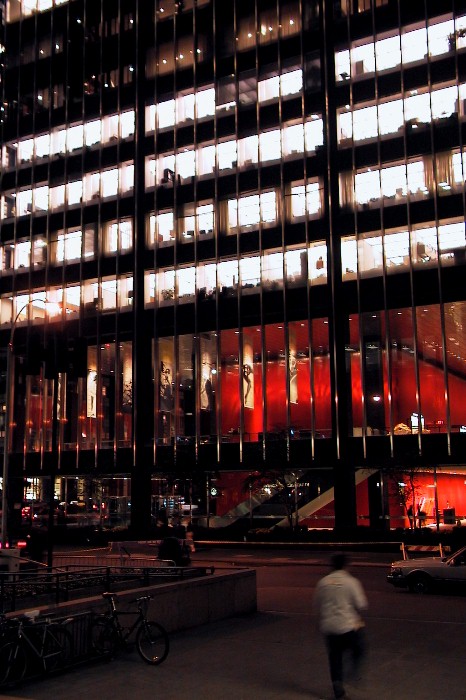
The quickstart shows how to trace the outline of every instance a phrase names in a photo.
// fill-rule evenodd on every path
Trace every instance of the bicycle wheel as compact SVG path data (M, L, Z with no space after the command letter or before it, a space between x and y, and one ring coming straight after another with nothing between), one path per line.
M143 660L148 663L154 665L161 664L167 657L169 650L169 640L167 632L160 624L150 621L142 623L138 630L136 638L136 645L138 652Z
M73 646L73 641L71 633L60 624L49 624L46 629L42 657L44 672L48 673L58 669L63 668L72 656Z
M91 623L90 634L90 648L92 653L99 656L104 656L113 657L118 645L118 641L117 634L113 625L112 621L107 618L97 618Z
M19 683L25 676L27 665L27 659L26 652L21 642L17 641L12 641L5 644L0 647L0 685Z

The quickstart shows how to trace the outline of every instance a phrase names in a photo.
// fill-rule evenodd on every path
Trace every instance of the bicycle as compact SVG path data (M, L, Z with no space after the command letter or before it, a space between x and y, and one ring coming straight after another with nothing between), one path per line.
M91 649L98 655L112 658L118 648L131 651L130 637L136 632L135 643L138 653L145 662L152 665L160 665L166 658L169 651L169 639L166 630L158 623L148 620L146 615L149 602L151 596L146 595L131 601L130 605L137 604L137 614L134 610L122 611L117 609L116 604L117 594L106 592L101 595L110 604L110 612L96 617L91 624L90 632L91 640ZM124 615L136 615L136 620L127 628L123 627L119 618Z
M11 684L16 684L22 681L25 676L35 672L39 664L40 673L46 674L63 667L72 655L73 643L72 636L65 626L68 620L61 622L52 622L48 619L36 621L26 616L7 620L3 615L0 624L0 685Z

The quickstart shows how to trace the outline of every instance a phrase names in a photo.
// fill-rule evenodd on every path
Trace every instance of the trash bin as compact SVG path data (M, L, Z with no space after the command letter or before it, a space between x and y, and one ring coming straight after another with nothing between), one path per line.
M444 524L455 525L456 523L456 515L455 508L445 508L443 512L443 516Z

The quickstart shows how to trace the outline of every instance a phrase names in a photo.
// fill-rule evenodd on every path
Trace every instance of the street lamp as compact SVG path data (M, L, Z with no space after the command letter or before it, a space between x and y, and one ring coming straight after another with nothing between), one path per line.
M60 309L58 304L51 304L40 298L34 298L26 302L17 312L11 327L9 342L7 348L6 383L5 408L4 450L3 457L2 503L1 544L1 549L5 549L8 545L8 533L7 529L8 509L8 500L7 496L9 471L9 450L11 411L11 398L12 372L13 364L12 360L13 356L13 341L17 322L24 310L33 304L42 303L47 310L47 307Z

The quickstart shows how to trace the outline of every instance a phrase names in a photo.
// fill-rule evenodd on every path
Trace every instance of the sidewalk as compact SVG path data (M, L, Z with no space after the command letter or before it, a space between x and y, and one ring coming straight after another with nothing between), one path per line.
M69 700L153 700L157 698L165 700L286 700L332 700L324 643L315 627L315 620L310 613L294 615L269 611L250 616L232 619L175 635L171 639L171 651L166 661L159 667L151 667L143 663L135 653L122 655L115 661L86 667L12 691L3 699L22 698L32 700L48 700L52 697ZM462 667L464 656L464 626L439 625L432 629L432 622L418 624L414 635L411 621L390 621L377 619L368 621L368 636L370 644L369 666L360 689L347 685L348 696L353 700L423 700L430 698L466 700Z

